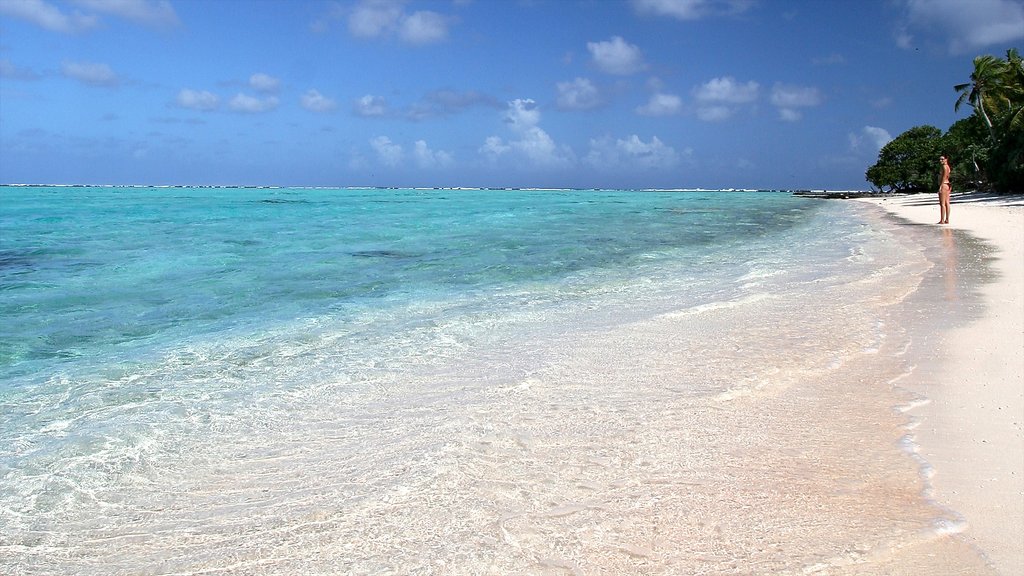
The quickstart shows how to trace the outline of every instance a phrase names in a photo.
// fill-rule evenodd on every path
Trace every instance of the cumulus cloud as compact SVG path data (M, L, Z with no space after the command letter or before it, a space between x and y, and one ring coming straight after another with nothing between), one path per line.
M644 142L636 135L632 135L626 139L613 139L607 136L602 138L590 140L590 151L583 161L598 170L614 170L626 168L650 170L663 170L672 168L678 165L680 161L680 155L673 147L665 145L662 141L655 136L648 142Z
M261 98L250 96L243 93L238 93L228 104L230 109L238 112L251 113L257 113L266 112L272 110L278 106L279 102L278 98L274 96L270 96Z
M502 104L495 98L486 94L474 91L468 91L462 92L450 90L437 90L427 94L418 102L412 105L405 113L406 118L413 120L421 120L431 117L442 117L459 113L474 107L486 107L498 109L502 108Z
M179 23L178 17L171 3L167 0L74 0L76 4L93 11L126 19L141 24L155 26L173 26Z
M429 44L446 40L448 36L448 24L446 18L437 13L429 11L418 11L400 20L399 37L407 43L416 44Z
M111 87L119 84L119 80L117 76L107 64L84 62L64 62L61 67L61 71L64 76L92 86Z
M713 79L701 85L695 92L695 97L702 102L720 102L730 104L741 104L753 102L758 98L759 84L753 80L743 84L739 83L732 77L727 76Z
M96 27L100 22L100 14L122 18L140 24L155 26L171 26L180 23L171 3L166 0L74 0L73 4L79 8L70 13L45 0L2 0L0 4L0 13L23 19L51 31L63 33L81 32Z
M371 39L394 36L407 43L420 45L436 43L447 39L450 19L440 14L430 11L417 11L410 14L406 12L402 3L398 0L362 0L350 13L348 19L348 30L354 37Z
M275 78L264 73L256 73L251 76L249 80L249 85L254 89L261 92L268 93L276 92L279 89L280 83L279 79Z
M365 95L355 101L353 109L356 115L367 117L378 117L385 116L388 112L388 108L386 100L382 97L370 95Z
M206 91L199 91L186 88L180 91L176 99L176 103L179 107L202 111L207 111L216 109L219 104L219 98L213 93Z
M322 113L331 111L336 108L336 102L332 99L324 96L318 91L314 89L309 89L301 98L301 103L302 107L309 111L313 112Z
M510 103L504 117L505 122L509 124L514 131L523 132L537 126L540 120L540 111L533 99L516 99Z
M499 157L509 152L512 148L502 140L504 139L497 136L490 136L485 139L484 144L480 147L479 152L493 161Z
M608 41L594 42L587 42L587 48L596 66L606 73L618 75L630 75L646 69L641 50L636 46L628 43L621 37L615 36Z
M752 0L632 0L632 4L638 13L672 17L681 20L696 20L710 15L733 14L745 11L752 5Z
M511 155L538 167L561 167L570 165L574 158L572 152L568 147L558 145L539 125L541 113L532 99L516 99L509 103L503 119L515 136L515 138L507 142L496 136L488 137L478 151L495 163L500 157Z
M393 27L403 13L402 8L398 2L390 1L380 1L364 0L353 9L348 19L349 30L352 35L363 38L372 38L380 36Z
M652 95L647 103L636 108L636 113L647 116L668 116L678 114L682 109L682 100L679 96L671 94L657 92Z
M876 153L893 139L888 131L882 128L871 126L864 126L858 133L850 133L848 136L851 151L857 152L865 149L872 154Z
M942 39L951 53L956 54L968 53L990 46L1010 43L1024 39L1024 4L1016 0L904 0L907 26L900 30L897 37L897 44L904 48L912 47L914 39L909 30L915 31L930 38Z
M391 141L389 137L385 136L379 136L370 140L370 144L376 153L379 162L390 167L395 167L401 164L404 154L401 146Z
M735 110L733 107L718 105L702 105L697 108L696 113L698 119L707 122L717 122L726 120L734 114Z
M557 96L556 100L558 108L565 110L582 110L591 109L600 106L602 102L598 89L589 79L578 77L571 81L556 83Z
M444 117L461 113L472 108L481 107L500 109L504 107L498 100L489 95L474 91L435 90L426 94L418 101L407 107L392 107L383 97L367 94L353 102L353 113L358 116L367 117L379 117L402 118L413 121L419 121L429 118Z
M418 167L425 169L443 168L450 166L453 162L452 156L448 152L430 149L425 140L419 140L414 143L413 156Z
M694 89L694 96L697 102L697 115L699 119L706 121L721 121L729 118L739 109L756 101L759 95L760 86L757 82L751 81L744 83L737 82L733 77L727 76L712 79Z
M70 33L83 31L95 27L98 23L98 18L94 15L84 15L78 12L67 14L57 7L43 0L5 0L0 3L0 13L25 20L47 30L63 33Z
M819 90L814 87L793 86L776 83L773 87L770 99L772 104L778 109L781 118L786 121L798 121L802 116L801 109L820 105L823 100Z

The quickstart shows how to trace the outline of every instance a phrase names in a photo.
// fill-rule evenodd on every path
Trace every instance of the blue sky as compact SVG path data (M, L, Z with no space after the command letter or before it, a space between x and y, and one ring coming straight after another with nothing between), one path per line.
M976 54L1004 55L1024 39L1024 0L255 0L0 0L0 182L345 186L701 187L866 189L863 173L886 141L915 125L930 124L944 129L971 110L955 113L953 85L968 80Z

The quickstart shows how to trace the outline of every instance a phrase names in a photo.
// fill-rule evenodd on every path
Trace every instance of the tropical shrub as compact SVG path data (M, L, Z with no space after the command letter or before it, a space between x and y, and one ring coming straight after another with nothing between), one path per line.
M1010 49L1005 60L989 55L974 58L974 68L969 82L953 86L958 95L954 105L955 110L968 103L974 114L953 124L944 135L931 125L914 127L900 135L880 150L878 161L866 171L867 180L880 190L908 192L937 189L938 155L943 154L950 158L952 166L952 185L955 190L988 189L1003 192L1024 192L1024 64L1016 49Z
M942 133L939 128L932 126L918 126L904 132L888 143L880 150L878 162L866 171L866 178L879 189L895 192L916 192L938 188L936 178L937 174L936 167L942 143Z

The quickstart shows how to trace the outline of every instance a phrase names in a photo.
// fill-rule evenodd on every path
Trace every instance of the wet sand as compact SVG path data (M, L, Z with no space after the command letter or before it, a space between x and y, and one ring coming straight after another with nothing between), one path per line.
M1024 574L1024 196L998 196L974 193L954 195L949 225L942 227L949 243L955 242L957 234L967 233L994 247L990 264L997 277L979 288L982 304L979 317L967 325L938 333L933 361L919 365L901 386L922 398L909 413L917 422L912 434L918 454L930 469L931 498L963 519L963 532L956 536L975 548L1000 575ZM939 211L934 194L866 200L909 222L936 226ZM946 301L957 296L952 293L933 299L935 319L940 324ZM946 265L947 282L952 286L955 261Z

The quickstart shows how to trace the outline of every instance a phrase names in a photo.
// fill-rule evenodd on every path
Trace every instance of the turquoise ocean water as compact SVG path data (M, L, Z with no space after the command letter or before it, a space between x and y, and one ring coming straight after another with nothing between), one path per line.
M500 313L613 290L690 261L686 282L698 287L681 296L696 304L723 297L719 292L742 289L721 280L742 276L774 261L769 247L782 235L807 228L822 205L779 193L439 190L359 190L11 187L2 189L2 314L5 320L0 337L0 374L7 394L39 389L56 376L79 377L157 360L171 352L272 331L296 329L296 336L307 332L306 326L333 323L332 329L359 331L364 341L374 325L385 336L420 322L423 308L443 316Z
M513 534L497 501L544 493L566 470L510 467L483 478L495 458L514 461L512 450L532 448L552 425L564 436L593 426L592 439L642 394L661 404L711 402L755 391L792 373L823 374L892 340L874 304L879 285L921 274L903 267L911 252L883 226L865 224L862 206L801 199L784 192L3 187L0 191L0 542L6 573L190 573L238 570L242 573L484 573L496 566L527 573L546 573L550 555L508 553L530 547L528 537ZM670 371L670 384L646 378L646 363L601 389L583 387L574 368L582 343L621 333L589 365L646 357L639 343L650 341L652 359L684 356ZM666 319L678 318L676 336L661 338L633 329ZM819 320L837 316L851 331L833 343ZM452 484L471 480L476 500L453 497ZM591 406L596 393L609 403L589 416L574 416L576 407ZM581 503L582 480L552 499ZM505 449L497 422L519 430ZM840 293L858 305L826 307ZM606 446L632 440L609 430ZM657 421L653 409L636 426ZM614 367L587 380L600 383Z

